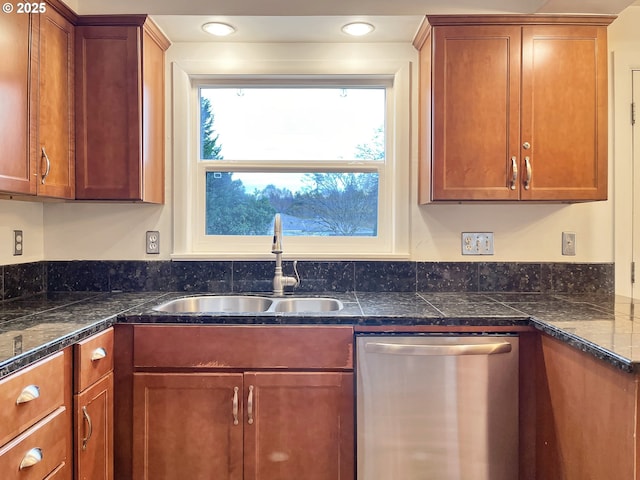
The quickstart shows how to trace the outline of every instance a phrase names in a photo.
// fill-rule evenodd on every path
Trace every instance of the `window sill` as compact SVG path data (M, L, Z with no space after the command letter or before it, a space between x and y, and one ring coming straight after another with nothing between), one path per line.
M351 252L349 253L317 254L283 254L283 259L288 260L315 261L338 261L361 260L410 260L410 253L380 254L359 254ZM274 255L270 253L215 253L186 253L172 254L170 257L172 261L216 261L220 260L257 261L270 261L275 259Z

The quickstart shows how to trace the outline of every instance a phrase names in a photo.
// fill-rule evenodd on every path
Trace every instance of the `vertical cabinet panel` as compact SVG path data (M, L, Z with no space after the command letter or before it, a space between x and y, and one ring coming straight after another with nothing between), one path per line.
M31 160L37 166L36 181L38 195L73 199L75 195L75 136L74 111L74 26L52 8L48 8L44 14L39 15L40 23L40 51L38 121L38 147L36 151L36 157Z
M164 106L165 87L164 58L164 51L154 40L148 30L143 30L143 64L142 68L143 76L143 96L142 103L143 111L142 158L144 199L148 202L159 203L164 203L164 177L165 173L164 130L165 115Z

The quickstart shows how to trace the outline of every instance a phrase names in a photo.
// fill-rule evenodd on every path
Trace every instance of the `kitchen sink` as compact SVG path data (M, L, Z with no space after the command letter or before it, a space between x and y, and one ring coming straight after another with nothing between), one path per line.
M272 304L272 300L266 297L248 296L195 296L175 299L154 307L153 310L169 313L254 313L267 311Z
M280 312L293 312L297 313L322 312L340 311L343 307L341 302L335 299L329 298L316 298L310 297L308 298L293 298L283 299L276 301L273 307L273 311Z
M155 311L167 313L182 314L217 313L261 313L265 312L294 313L336 312L343 308L343 304L338 300L331 298L301 297L285 298L271 298L258 296L226 295L202 295L204 296L183 297L172 300L153 307Z

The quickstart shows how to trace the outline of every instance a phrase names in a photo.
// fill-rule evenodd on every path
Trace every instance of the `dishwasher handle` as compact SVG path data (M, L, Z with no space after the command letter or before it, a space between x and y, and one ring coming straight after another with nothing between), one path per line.
M390 355L425 356L450 356L473 355L487 355L507 353L511 352L512 348L510 342L502 341L484 344L466 344L462 343L458 344L401 344L374 342L365 343L365 352Z

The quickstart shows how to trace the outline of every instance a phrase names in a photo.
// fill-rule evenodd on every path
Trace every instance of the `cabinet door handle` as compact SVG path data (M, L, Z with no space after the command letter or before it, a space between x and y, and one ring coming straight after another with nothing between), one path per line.
M34 385L29 385L22 390L16 401L16 405L18 405L30 402L40 397L40 391L38 386Z
M524 183L524 187L527 191L530 187L530 185L532 177L532 169L530 161L530 159L527 155L525 158L526 173L526 177Z
M249 390L247 406L248 420L248 424L252 425L254 421L253 416L253 392L254 388L253 385L249 385Z
M43 460L43 456L41 448L32 448L26 453L21 462L19 466L19 470L23 470L23 469L31 467L35 465Z
M51 163L45 149L44 145L42 148L42 156L46 161L46 169L44 174L42 175L41 180L41 184L45 184L46 179L50 173Z
M92 362L95 361L105 358L107 356L107 352L105 348L101 347L97 348L92 352L91 359Z
M511 190L515 190L517 185L518 173L517 160L516 156L512 156L511 158L512 168L512 178L511 182L510 187Z
M87 410L87 406L83 406L82 409L83 417L84 419L87 423L88 428L88 432L86 437L82 439L82 451L86 450L87 446L88 443L92 435L93 428L92 427L92 422Z
M234 426L239 424L238 417L238 393L239 389L238 387L234 387L234 393L232 405L233 422Z

